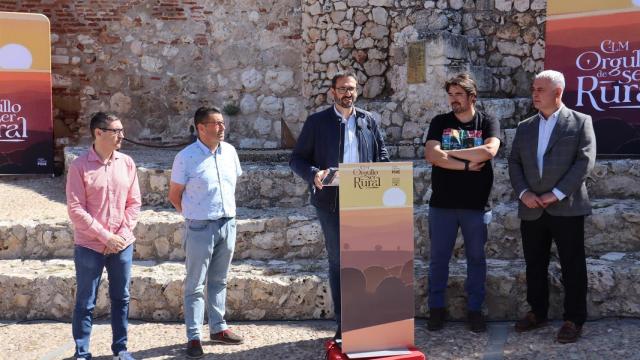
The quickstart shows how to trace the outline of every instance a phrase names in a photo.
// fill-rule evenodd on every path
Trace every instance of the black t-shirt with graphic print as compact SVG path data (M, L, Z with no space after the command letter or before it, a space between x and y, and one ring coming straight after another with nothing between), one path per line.
M487 161L484 167L479 171L452 170L438 167L434 165L432 169L432 195L430 201L430 206L444 208L489 210L490 206L489 199L493 181L493 171L491 161ZM427 141L432 140L440 141L442 150L462 149L482 145L487 138L494 137L499 138L500 126L498 121L477 111L472 121L465 123L459 121L452 112L435 116L431 122L427 135Z

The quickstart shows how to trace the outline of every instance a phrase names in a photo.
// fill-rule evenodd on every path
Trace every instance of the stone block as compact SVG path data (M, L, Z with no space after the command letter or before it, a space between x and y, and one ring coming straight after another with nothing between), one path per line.
M387 65L383 61L375 60L369 60L364 63L364 67L365 71L368 76L376 76L384 74L385 70L387 69Z
M393 7L394 5L394 1L392 0L369 0L369 4L370 6L385 7Z
M324 50L320 56L321 61L324 63L328 63L340 60L340 54L337 46L333 45L328 47Z
M253 128L258 134L263 135L268 135L271 131L272 127L271 126L271 120L260 116L259 116L254 120L253 124Z
M513 7L519 12L524 12L528 10L529 10L530 4L530 0L514 0Z
M514 115L515 111L515 103L509 99L480 99L479 104L485 113L490 116L502 122L509 119Z
M420 37L425 40L425 53L428 60L440 58L463 60L467 60L469 55L468 42L464 36L452 34L445 32L440 33L433 33Z
M263 75L255 69L251 68L244 71L241 75L241 81L244 88L248 91L253 91L259 89L262 84L263 79Z
M542 10L546 9L547 1L548 0L531 0L530 9L535 11L538 10Z
M142 56L141 59L141 67L145 70L149 72L156 73L160 72L163 66L163 64L162 60L154 57L148 56Z
M265 77L265 80L269 87L274 93L279 94L295 89L294 74L292 70L287 69L283 70L268 70Z
M264 98L260 104L260 111L272 116L276 117L281 115L283 104L281 99L277 97L272 96L268 96Z
M490 92L492 89L492 80L493 76L490 68L483 66L470 66L470 72L472 77L475 81L477 85L479 92Z
M312 5L307 7L306 10L310 15L315 16L320 14L324 11L323 10L319 2L314 2Z
M380 7L376 7L372 9L372 14L373 20L374 22L379 25L386 26L388 17L388 13L387 12L384 8Z
M381 94L384 89L385 85L385 78L380 76L373 76L368 79L364 87L363 92L363 97L368 98L374 98Z
M258 105L256 99L253 95L249 94L245 94L242 98L240 102L240 107L241 113L247 115L253 113L257 111Z
M533 45L532 50L532 57L537 60L539 59L543 59L545 54L545 43L541 40L539 40Z
M233 262L228 276L227 309L228 320L234 321L251 319L281 320L332 318L332 305L328 290L325 261L309 260L285 261L271 260ZM1 260L0 265L0 280L4 286L0 290L0 311L6 320L24 320L38 318L69 320L73 306L73 290L76 286L72 260L37 261ZM640 288L636 286L640 276L640 256L635 253L630 253L612 260L593 258L587 259L588 279L588 312L590 317L615 316L640 316L640 308L636 300L640 294ZM180 321L182 317L182 284L184 277L184 265L180 263L134 262L132 271L130 315L132 319L147 320ZM511 261L488 259L486 312L489 319L500 320L516 318L527 310L524 272L525 266L522 260ZM450 266L450 275L447 293L449 313L452 319L463 319L466 314L466 296L464 290L466 267L465 261L453 261ZM549 269L550 287L550 319L560 319L562 315L562 288L560 268L557 262L552 262ZM427 263L416 258L414 262L415 281L414 290L417 316L426 316ZM108 314L107 278L105 273L102 280L95 315L102 316ZM26 303L30 306L15 306Z
M385 26L376 24L375 22L367 22L364 27L362 33L365 37L369 37L375 40L379 40L389 35L389 29ZM381 10L384 11L384 9Z
M365 7L368 5L368 1L370 0L347 0L347 3L349 7Z
M507 12L511 11L513 4L514 0L493 0L495 1L494 5L496 10L500 11Z
M338 11L347 10L347 4L343 1L337 1L332 5L334 5L334 9Z

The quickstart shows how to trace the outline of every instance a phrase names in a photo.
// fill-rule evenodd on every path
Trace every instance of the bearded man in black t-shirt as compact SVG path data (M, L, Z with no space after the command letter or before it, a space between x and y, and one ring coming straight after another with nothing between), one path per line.
M491 162L500 147L499 132L499 122L490 118L476 110L477 88L473 79L467 74L461 74L446 82L445 87L453 111L433 117L428 132L425 147L425 160L432 165L432 192L429 211L430 255L428 300L430 315L427 328L432 331L443 329L446 315L446 303L445 299L449 270L449 264L459 228L464 238L467 266L467 278L465 287L468 297L468 324L471 331L478 332L486 331L486 325L481 311L485 296L486 262L484 247L487 239L487 226L491 219L489 196L493 181L493 172Z

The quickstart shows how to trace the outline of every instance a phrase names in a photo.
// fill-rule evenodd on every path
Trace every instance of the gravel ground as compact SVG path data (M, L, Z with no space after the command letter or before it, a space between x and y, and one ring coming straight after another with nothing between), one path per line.
M448 323L444 330L434 333L426 331L424 321L418 319L415 333L417 346L432 360L475 359L489 360L512 359L532 360L553 359L583 359L630 360L640 359L640 319L606 319L586 323L582 337L578 343L562 345L555 342L555 334L560 325L559 321L525 335L512 332L512 322L490 322L489 333L475 334L467 331L462 323ZM292 359L315 360L324 360L323 342L334 333L331 321L294 321L290 322L244 322L230 324L233 330L245 337L245 344L237 346L223 346L205 342L204 349L207 354L203 359L248 360ZM70 359L73 352L70 324L44 321L19 324L0 322L0 359L39 359L43 360ZM137 359L184 359L184 326L180 323L149 323L131 321L129 329L129 349ZM109 360L111 335L108 323L101 319L94 327L91 347L96 360Z

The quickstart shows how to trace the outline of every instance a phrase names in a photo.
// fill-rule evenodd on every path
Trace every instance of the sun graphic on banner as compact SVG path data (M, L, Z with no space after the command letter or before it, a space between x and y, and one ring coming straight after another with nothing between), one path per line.
M18 44L11 43L0 47L0 69L23 70L30 69L33 62L33 57L29 49L22 45Z
M51 54L50 25L47 17L40 14L16 13L0 12L0 72L19 72L23 73L40 72L51 72Z
M407 197L405 193L401 188L393 187L386 190L383 195L383 202L384 206L389 207L397 207L406 205Z

